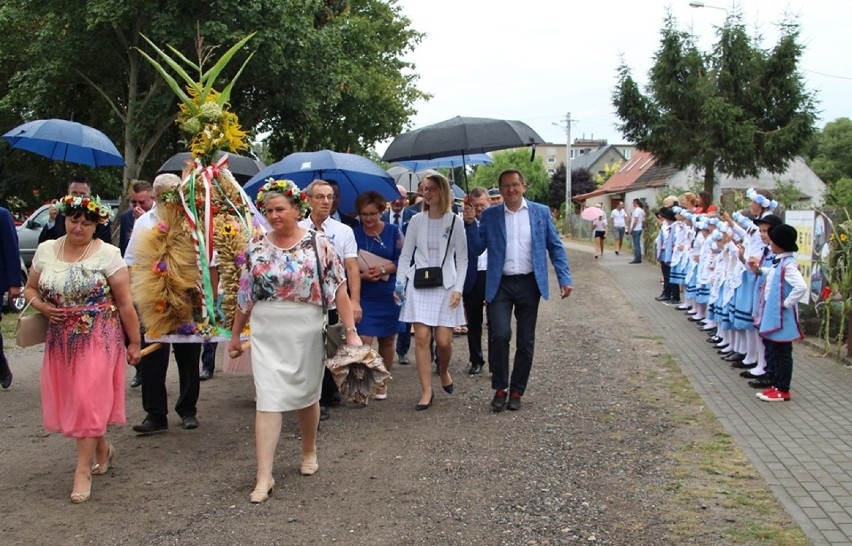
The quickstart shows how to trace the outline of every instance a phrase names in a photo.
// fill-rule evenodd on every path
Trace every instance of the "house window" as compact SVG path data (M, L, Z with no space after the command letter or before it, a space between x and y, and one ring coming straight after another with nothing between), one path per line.
M622 153L625 159L625 160L629 160L631 156L631 149L627 148L629 149L622 150L624 151Z
M554 164L556 163L556 159L555 156L549 156L547 159L547 163L550 164Z

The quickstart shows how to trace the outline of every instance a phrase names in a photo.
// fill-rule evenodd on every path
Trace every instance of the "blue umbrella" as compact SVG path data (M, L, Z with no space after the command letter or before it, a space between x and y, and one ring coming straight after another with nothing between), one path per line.
M101 131L79 123L60 119L28 121L3 135L12 147L32 152L51 159L82 164L92 167L111 166L125 166L123 157L110 139Z
M291 154L279 161L263 169L249 180L244 187L248 195L253 198L268 178L293 180L302 190L315 179L332 180L338 183L341 194L339 210L346 213L355 212L355 200L359 194L368 191L377 191L388 200L399 199L399 193L392 177L378 165L367 159L358 155L323 150L315 152L299 152Z
M468 165L484 164L488 165L493 163L492 158L484 153L477 153L475 154L468 154L451 156L442 158L401 161L396 162L400 165L407 167L413 171L419 171L425 169L450 168L462 167Z

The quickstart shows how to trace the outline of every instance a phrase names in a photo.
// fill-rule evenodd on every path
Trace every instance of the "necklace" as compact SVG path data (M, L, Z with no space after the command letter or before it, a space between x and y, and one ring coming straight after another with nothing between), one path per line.
M367 252L372 252L374 247L374 243L378 245L384 250L385 246L381 236L384 226L381 224L381 228L376 231L376 233L372 234L368 233L366 227L364 230L365 240L367 247Z
M94 243L94 239L91 240L85 248L83 252L76 260L71 261L65 260L66 248L66 243L67 239L63 239L61 245L59 256L60 254L60 259L66 263L73 264L77 263L83 260L88 254L90 249Z

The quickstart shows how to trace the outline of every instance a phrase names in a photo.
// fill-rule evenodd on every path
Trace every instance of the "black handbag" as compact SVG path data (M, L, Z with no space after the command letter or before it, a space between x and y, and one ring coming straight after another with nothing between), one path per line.
M415 272L413 282L413 286L418 289L423 288L435 288L443 286L443 279L442 270L443 266L446 261L454 227L457 219L454 216L447 240L447 245L443 259L440 267L435 267L415 268Z
M328 307L325 297L322 293L322 286L324 277L321 262L321 258L318 251L315 232L311 232L312 245L316 255L322 305L324 318L322 332L325 354L327 358L335 356L339 348L345 344L344 328L342 322L333 325L329 325Z

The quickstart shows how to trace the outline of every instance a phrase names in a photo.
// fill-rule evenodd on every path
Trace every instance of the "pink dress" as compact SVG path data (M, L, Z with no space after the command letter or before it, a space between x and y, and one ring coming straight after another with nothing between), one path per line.
M33 268L40 275L38 288L43 299L66 310L68 319L61 325L50 325L48 329L41 378L42 407L45 430L59 433L74 438L98 437L104 435L108 423L125 424L125 356L124 335L118 312L107 279L125 266L118 248L105 244L81 261L69 264L56 257L64 238L40 244L33 258Z

